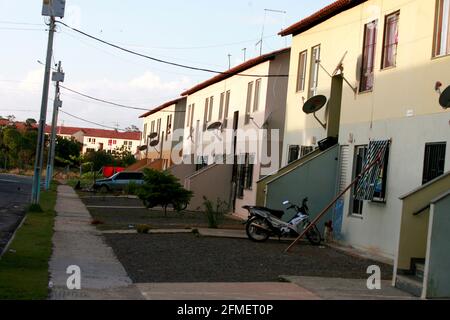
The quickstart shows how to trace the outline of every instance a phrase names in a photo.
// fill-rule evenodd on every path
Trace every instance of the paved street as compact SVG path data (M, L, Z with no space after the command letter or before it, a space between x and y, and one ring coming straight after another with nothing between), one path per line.
M31 195L31 189L32 179L29 177L25 177L12 175L0 174L0 253L1 253L24 216L25 209L29 202Z

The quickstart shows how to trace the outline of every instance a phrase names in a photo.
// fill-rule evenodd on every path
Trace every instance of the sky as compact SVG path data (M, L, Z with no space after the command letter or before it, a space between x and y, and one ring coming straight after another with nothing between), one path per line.
M263 53L290 46L291 38L276 35L280 30L298 21L334 1L332 0L221 0L183 0L159 1L137 0L67 0L65 16L63 22L92 35L132 50L161 59L197 67L223 71L244 61L244 47L247 59L258 56L260 48L256 44L263 34ZM88 95L118 103L149 110L179 96L182 91L215 75L214 74L189 70L162 64L131 55L106 46L59 25L55 37L53 57L54 64L61 60L65 75L64 86ZM0 116L15 115L17 119L39 118L44 68L39 62L45 62L48 33L45 23L47 19L41 16L42 0L0 0L0 37L2 45L0 51ZM138 118L144 111L117 108L87 99L62 89L63 111L81 118L95 122L107 127L123 129L133 125L142 128L142 120ZM97 127L61 112L58 124L66 126ZM53 104L50 99L48 107L47 123L51 122ZM53 83L48 97L53 100L54 92ZM286 13L265 11L265 9L281 11Z

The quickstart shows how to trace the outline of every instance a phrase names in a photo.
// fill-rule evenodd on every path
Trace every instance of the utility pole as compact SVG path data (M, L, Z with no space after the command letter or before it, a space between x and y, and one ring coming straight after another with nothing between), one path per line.
M60 99L60 82L64 82L64 74L61 67L61 60L58 65L57 72L53 72L53 81L56 81L54 105L52 123L52 129L50 141L50 146L48 154L47 166L46 177L46 182L45 187L49 191L53 175L54 167L55 152L56 142L56 135L58 118L59 110L62 106L62 102Z
M233 55L229 54L228 55L228 65L229 65L228 69L231 69L231 56Z
M47 109L49 89L50 78L51 68L51 62L53 50L53 44L55 29L55 18L53 15L50 19L49 33L45 71L43 90L42 96L40 118L39 122L38 137L37 143L35 164L33 180L32 191L32 204L39 204L40 197L41 177L43 164L43 160L45 137L45 130Z
M45 130L47 109L49 89L52 56L53 52L53 48L54 36L56 24L55 17L64 17L65 5L65 0L44 0L43 4L42 15L50 17L47 51L44 80L40 114L38 134L36 150L36 155L34 171L32 187L32 193L31 204L39 204L40 197L41 179L43 163L44 146L45 138Z

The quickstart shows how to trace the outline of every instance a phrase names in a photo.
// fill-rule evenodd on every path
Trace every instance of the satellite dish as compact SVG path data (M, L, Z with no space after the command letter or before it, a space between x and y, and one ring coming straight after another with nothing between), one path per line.
M220 122L215 122L213 123L207 127L208 132L209 131L213 131L220 130L222 126L222 123Z
M149 137L149 138L153 140L154 139L158 137L158 133L154 132L150 134Z
M309 114L315 113L324 107L327 102L327 98L325 96L321 95L317 95L307 100L304 105L303 108L304 113Z
M450 108L450 86L448 86L442 93L440 96L439 101L440 105L445 109L446 109Z
M150 147L157 147L155 146L159 145L160 141L158 140L154 140L150 142Z
M145 146L141 146L137 149L140 151L144 151L147 150L147 146L143 145Z

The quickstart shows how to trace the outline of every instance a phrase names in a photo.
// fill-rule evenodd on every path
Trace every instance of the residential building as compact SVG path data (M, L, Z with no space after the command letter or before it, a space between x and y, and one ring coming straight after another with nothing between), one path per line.
M135 154L140 145L141 137L141 132L121 132L114 130L110 130L86 128L81 129L72 136L83 145L82 154L92 151L101 151L112 152L119 149L127 150Z
M242 206L255 204L256 196L256 182L264 173L263 168L267 166L277 169L280 165L281 158L277 157L282 147L280 140L283 136L290 50L286 48L254 58L193 87L182 94L187 98L183 153L185 163L195 163L195 167L188 167L180 178L185 181L185 186L193 191L195 195L191 203L190 209L194 210L202 207L204 196L213 201L219 198L229 204L231 209L236 215L245 216L245 211ZM261 155L266 153L270 148L272 162L261 163ZM264 128L269 136L264 142L260 134ZM212 139L216 141L214 150L209 149ZM273 129L278 135L270 136ZM189 177L189 169L194 171ZM275 147L271 149L272 142ZM235 137L230 136L230 131Z
M336 231L343 243L394 261L396 271L412 272L415 259L424 260L427 249L426 238L433 235L419 231L428 230L429 214L412 205L406 209L404 201L420 193L422 199L414 205L442 204L445 197L438 194L450 189L450 184L447 173L450 169L450 113L439 105L440 86L447 87L450 83L450 73L443 71L450 68L450 0L339 0L282 31L281 36L292 36L292 43L283 154L283 166L300 156L295 151L303 147L317 147L320 140L329 137L338 137L339 147L333 149L339 161L330 160L322 164L336 168L335 184L322 185L324 194L337 194L345 189L377 155L381 155L382 164L377 166L374 176L360 182L345 194L332 213ZM304 101L318 95L325 95L334 103L340 99L339 108L329 104L314 114L305 114L302 109ZM304 168L313 166L317 154L302 164ZM321 179L320 165L310 173ZM287 186L293 186L291 182L283 185L285 194L293 194ZM414 210L422 212L420 217L413 216ZM264 203L271 203L266 193ZM310 181L304 174L304 184ZM407 230L418 230L408 235ZM314 209L319 213L324 207ZM422 192L423 188L434 192ZM414 229L414 223L421 226ZM447 235L447 249L450 242Z
M144 122L141 146L147 146L141 150L141 159L147 159L151 162L157 161L161 161L161 169L167 169L173 165L172 153L178 144L182 146L186 107L186 97L180 97L151 110L140 117Z

